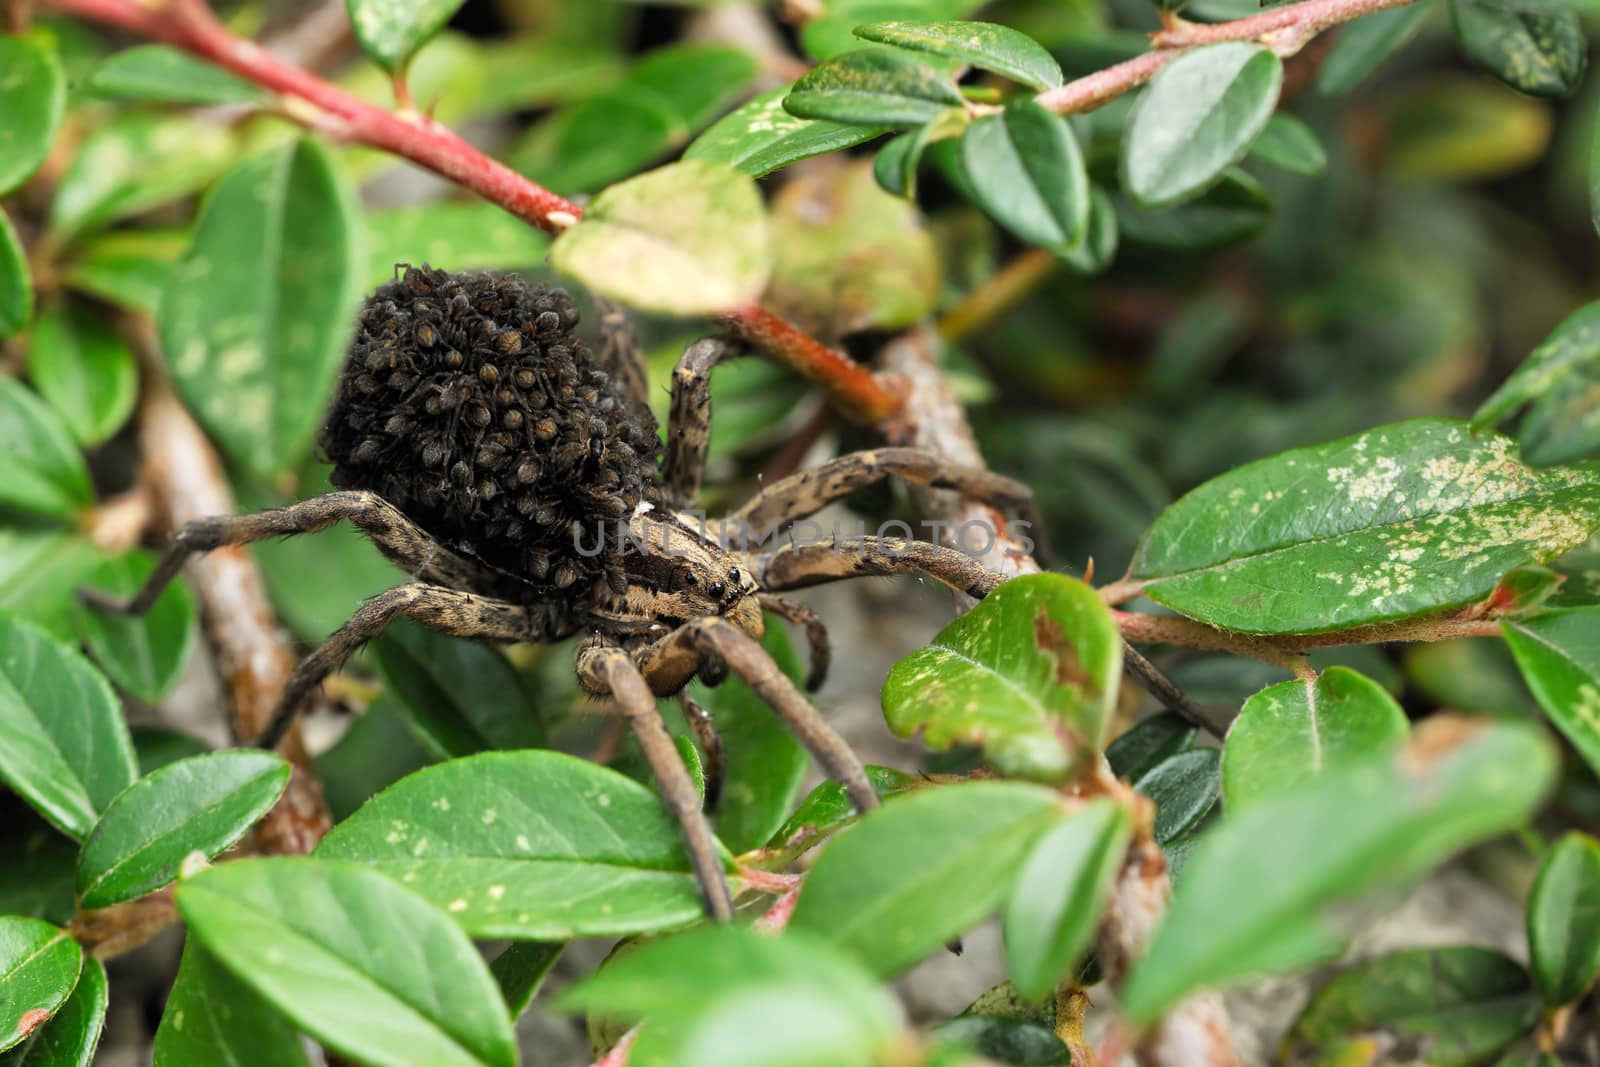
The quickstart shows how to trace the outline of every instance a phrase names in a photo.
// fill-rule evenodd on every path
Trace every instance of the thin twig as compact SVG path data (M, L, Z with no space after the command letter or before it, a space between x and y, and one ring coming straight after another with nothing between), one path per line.
M1147 658L1130 644L1124 644L1123 656L1126 669L1142 681L1149 692L1168 709L1173 710L1193 725L1205 730L1219 739L1225 736L1229 722L1191 699Z

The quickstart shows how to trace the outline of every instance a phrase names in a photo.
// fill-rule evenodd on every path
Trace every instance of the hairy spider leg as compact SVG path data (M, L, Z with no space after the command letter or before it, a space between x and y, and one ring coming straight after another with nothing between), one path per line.
M739 351L733 344L719 338L706 338L691 344L683 353L674 369L663 475L669 506L681 508L692 506L701 484L709 438L711 411L709 392L710 372L720 363L735 357Z
M999 509L1010 509L1029 525L1037 559L1046 570L1053 564L1042 517L1032 490L1023 483L985 469L950 463L930 451L908 448L891 447L852 452L809 470L801 471L766 486L725 521L760 541L793 522L808 517L835 501L893 475L912 484L956 492Z
M591 292L591 298L597 313L599 338L595 353L600 363L622 386L629 399L640 407L649 408L648 380L643 346L628 314L623 307Z
M766 593L758 593L758 601L763 609L776 615L792 624L803 627L810 650L810 665L804 686L807 691L814 692L824 683L831 661L830 639L824 621L810 608L793 600Z
M584 640L577 651L578 676L584 687L594 694L611 696L632 730L656 780L663 802L679 823L692 866L698 880L708 915L715 921L730 921L735 910L717 846L692 780L661 719L655 697L640 670L628 653L598 634Z
M1006 580L1006 576L988 568L970 556L954 548L898 538L868 536L806 545L788 545L751 561L762 588L774 591L803 588L852 578L900 574L921 574L932 577L953 589L980 600Z

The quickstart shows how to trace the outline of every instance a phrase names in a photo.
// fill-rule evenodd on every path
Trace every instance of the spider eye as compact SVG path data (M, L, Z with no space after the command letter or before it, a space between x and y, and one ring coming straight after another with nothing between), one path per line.
M736 586L740 583L740 570L736 568L731 568L728 574L728 582Z
M713 583L709 588L708 593L712 600L720 600L725 593L725 587L723 582L718 581Z

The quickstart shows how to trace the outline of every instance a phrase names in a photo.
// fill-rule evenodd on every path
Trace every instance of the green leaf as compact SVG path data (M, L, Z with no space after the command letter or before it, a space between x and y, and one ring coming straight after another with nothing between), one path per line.
M362 280L360 215L354 192L331 156L314 141L304 139L249 157L219 182L201 213L191 248L174 272L158 316L163 349L176 384L201 421L232 457L260 476L271 477L292 469L308 451L343 359Z
M796 82L784 100L784 108L793 116L875 127L914 126L931 120L947 108L961 106L964 100L954 83L937 71L893 50L874 48L852 52L815 67Z
M1416 877L1464 847L1519 825L1534 811L1553 780L1555 753L1540 731L1528 725L1433 716L1397 755L1335 768L1274 799L1229 815L1200 839L1177 882L1170 907L1149 948L1125 982L1121 1003L1133 1025L1146 1025L1192 990L1237 982L1243 978L1290 971L1338 954L1343 939L1324 917L1330 908L1381 885Z
M782 855L797 856L859 817L844 787L837 782L823 781L805 798L767 843L768 850ZM865 767L869 782L881 799L922 787L928 783L922 776L908 774L889 768L869 764Z
M810 931L848 950L883 977L901 971L993 912L1006 898L1030 848L1042 833L1065 816L1057 796L1049 789L1018 782L982 781L920 790L890 800L831 841L809 873L791 922L792 929Z
M1431 2L1417 2L1367 15L1344 27L1334 41L1317 76L1316 87L1320 95L1331 97L1345 93L1364 80L1414 36L1433 9Z
M1027 575L1006 583L938 634L930 645L897 662L884 684L883 704L890 729L903 738L921 731L925 742L937 751L968 743L982 746L987 760L1004 774L1053 781L1064 778L1078 759L1094 759L1101 749L1115 699L1121 666L1121 638L1098 594L1081 582L1060 574Z
M83 957L77 945L65 931L41 920L16 916L0 916L0 1051L9 1049L24 1040L60 1009L72 993L78 981Z
M1081 245L1072 249L1055 249L1056 255L1071 268L1081 274L1095 274L1107 268L1116 254L1119 242L1119 226L1116 208L1110 196L1098 187L1090 187L1090 204L1087 234Z
M740 97L745 87L760 72L760 63L744 49L722 45L686 43L654 49L629 70L623 83L628 90L651 92L669 108L682 131L697 130L718 116L729 102Z
M71 258L63 267L63 280L74 289L108 302L148 315L154 315L159 306L160 297L169 282L173 265L189 245L188 231L163 229L116 230L87 239L72 246Z
M1237 468L1189 493L1166 511L1151 529L1136 554L1132 570L1154 600L1218 627L1256 633L1312 633L1422 615L1465 605L1488 594L1507 570L1549 560L1584 541L1600 521L1597 472L1579 468L1532 470L1517 460L1511 439L1495 434L1473 435L1463 421L1418 418L1326 444L1298 449Z
M281 1015L264 1002L256 992L225 968L193 938L185 944L179 968L155 1037L153 1067L191 1067L198 1064L249 1064L253 1067L310 1067L296 1031Z
M1384 1034L1405 1045L1413 1062L1444 1066L1476 1064L1529 1031L1537 1020L1537 1004L1527 973L1514 961L1487 948L1461 947L1404 950L1363 962L1340 973L1320 989L1298 1018L1291 1036L1321 1047L1356 1034Z
M978 205L1020 239L1053 250L1069 250L1081 245L1089 229L1090 187L1078 143L1065 119L1051 113L1028 99L1009 104L1000 114L987 116L973 123L961 139L962 165Z
M366 284L373 288L394 279L398 264L444 264L451 270L506 270L540 265L549 250L549 239L536 229L496 205L481 201L460 202L444 201L367 212L365 229L369 233Z
M1557 1007L1577 1001L1593 985L1600 972L1600 844L1587 834L1569 831L1547 853L1528 897L1527 934L1532 970L1547 1005Z
M514 1067L519 1058L510 1020L487 966L462 931L418 896L376 871L356 865L301 858L251 859L213 867L181 883L177 891L178 907L193 936L229 970L295 1023L333 1050L377 1067L403 1067L424 1062L432 1067Z
M29 267L20 243L7 215L0 210L0 338L8 337L19 332L28 325L33 313L34 299Z
M1501 421L1520 407L1545 395L1569 375L1586 367L1600 367L1600 300L1586 305L1569 315L1548 334L1515 371L1473 414L1472 424L1475 429L1491 426Z
M288 785L291 768L283 758L268 752L238 750L197 755L163 767L126 789L109 805L81 849L76 881L80 905L86 909L102 908L153 892L174 880L185 857L197 851L210 859L232 845L277 802Z
M62 243L81 232L127 216L138 214L192 194L206 185L234 161L237 148L235 134L226 127L187 116L125 110L94 130L77 149L51 201L50 227Z
M445 25L460 7L464 0L346 0L350 24L361 47L371 59L387 70L403 71L414 53Z
M594 975L563 992L559 1005L565 1009L584 1009L608 1017L650 1020L628 1056L631 1063L704 1067L867 1067L900 1031L905 1022L899 1005L873 978L833 948L796 930L775 938L736 926L709 926L645 944L613 958Z
M1558 97L1571 93L1581 80L1587 62L1587 43L1576 11L1530 3L1495 0L1450 0L1455 32L1467 57L1512 87L1533 96Z
M1250 148L1249 154L1252 158L1283 170L1302 175L1315 175L1326 169L1327 163L1326 153L1316 135L1306 123L1289 113L1280 111L1272 115Z
M1156 813L1153 835L1158 844L1167 845L1176 841L1196 826L1215 805L1221 785L1221 754L1215 748L1203 747L1177 753L1156 764L1134 782L1135 787L1155 803Z
M594 191L637 172L665 155L688 134L667 103L654 94L622 87L611 88L566 107L537 124L509 154L511 165L546 187L569 194Z
M369 647L379 670L418 740L437 758L446 759L492 749L534 748L544 744L544 726L522 681L500 651L487 645L451 638L416 622L404 621L392 626Z
M9 860L0 871L0 915L23 915L63 924L75 917L76 909L72 882L77 852L77 843L62 835L34 813L15 794L5 793L0 799L0 851Z
M1188 50L1162 67L1138 102L1127 126L1122 158L1123 187L1136 204L1148 209L1190 199L1211 187L1231 164L1241 159L1276 108L1282 81L1282 63L1276 55L1261 46L1242 42L1227 42Z
M147 614L138 617L103 611L80 603L75 606L77 631L87 648L114 683L141 700L153 704L175 684L187 658L194 634L197 610L193 596L182 582L174 582L163 591ZM133 596L156 567L155 557L143 552L132 552L105 562L89 580L88 586L123 596Z
M418 742L393 698L385 695L372 703L350 726L337 742L316 758L316 767L330 810L336 822L343 821L380 791L409 774L433 763L436 758Z
M978 1064L996 1063L1024 1067L1072 1067L1072 1052L1050 1028L1039 1023L1011 1017L975 1015L961 1015L935 1028L933 1034L941 1043L954 1042L986 1058L980 1061L958 1060L960 1067L974 1067Z
M0 1056L0 1067L91 1067L104 1028L108 997L105 967L98 959L85 958L76 986L71 995L50 1019L8 1052Z
M1028 1000L1040 1000L1053 990L1081 961L1090 944L1132 832L1132 823L1127 811L1107 798L1097 799L1044 834L1033 847L1023 865L1005 909L1003 927L1010 974L1019 993Z
M88 538L76 533L0 525L0 611L21 615L60 639L75 640L73 617L76 609L75 589L86 583L105 558L104 553Z
M1191 748L1198 733L1197 728L1175 712L1167 711L1145 718L1116 738L1106 749L1106 757L1113 771L1118 777L1133 781L1140 778L1166 759Z
M549 941L646 932L681 925L701 916L700 898L676 826L652 791L616 772L557 752L540 751L480 754L419 771L381 793L329 834L316 851L319 857L357 860L399 879L444 910L473 936Z
M725 164L756 178L800 160L848 148L880 136L886 129L802 119L787 112L782 103L789 89L777 88L761 94L719 120L692 142L684 153L683 158Z
M98 66L89 79L88 87L95 95L108 98L169 103L207 105L252 104L265 103L270 99L266 91L213 64L194 57L169 45L152 44L133 47L117 53Z
M641 309L681 315L713 314L752 304L764 289L771 262L763 206L759 192L748 177L719 164L686 161L663 167L605 190L595 199L580 222L557 237L551 251L551 264L602 294Z
M981 6L981 0L828 0L821 7L820 15L806 20L799 34L805 53L814 60L827 60L861 47L854 30L864 24L896 20L947 20L964 18Z
M1232 814L1338 767L1392 751L1405 741L1410 728L1405 714L1388 691L1355 671L1333 666L1311 681L1298 680L1274 685L1249 698L1228 730L1222 769L1224 802Z
M519 942L511 944L491 962L490 969L513 1018L520 1016L537 993L565 947L564 943Z
M1555 384L1533 405L1518 427L1517 434L1526 460L1533 466L1546 466L1586 459L1600 451L1600 362L1578 367Z
M76 839L86 835L109 802L136 778L133 751L120 708L110 687L90 663L77 652L30 622L0 615L0 778L54 825Z
M66 79L57 55L38 35L0 36L0 71L6 72L0 83L0 194L6 194L17 188L38 169L48 153L64 115L66 98Z
M206 743L188 734L160 727L143 726L130 729L141 778L163 767L189 757L202 754L210 750Z
M1600 628L1600 605L1557 611L1524 620L1507 620L1501 624L1523 677L1545 714L1593 769L1600 770Z
M1225 172L1221 180L1198 198L1165 210L1146 212L1136 207L1125 197L1116 197L1117 231L1130 243L1190 253L1207 251L1243 241L1260 232L1272 216L1272 203L1264 187L1247 173L1235 168Z
M26 387L11 377L0 377L0 453L8 457L6 477L0 480L0 503L36 514L70 520L93 503L93 492L84 459L61 420Z
M1022 32L997 23L970 21L887 21L855 27L854 34L860 38L901 48L955 58L968 65L997 74L1039 90L1047 90L1062 85L1063 79L1060 67L1045 48Z
M41 396L58 414L80 444L93 446L106 440L119 429L131 413L137 396L138 376L133 353L105 318L75 303L64 309L51 307L40 314L34 326L29 355L29 375Z

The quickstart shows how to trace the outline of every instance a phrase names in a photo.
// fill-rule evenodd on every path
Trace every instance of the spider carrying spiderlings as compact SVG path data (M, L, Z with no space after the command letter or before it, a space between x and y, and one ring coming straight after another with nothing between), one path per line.
M407 616L450 635L506 642L552 642L578 633L577 674L587 693L611 699L634 732L670 811L677 817L711 917L730 918L734 905L700 799L656 708L656 697L677 694L713 768L721 755L709 717L682 693L696 675L713 685L731 670L758 692L862 811L877 803L860 761L760 645L765 610L804 628L811 646L810 690L821 684L829 656L822 620L778 592L858 576L917 572L981 598L1000 578L960 551L923 542L877 537L771 547L770 533L888 475L966 494L1039 521L1029 489L983 469L950 466L928 452L894 447L856 452L768 485L732 514L714 522L686 514L700 486L709 430L709 373L737 350L719 339L702 340L688 347L674 371L664 453L648 406L642 361L622 313L603 307L599 352L578 339L576 306L563 290L531 289L516 276L405 267L366 301L321 442L339 490L263 513L186 522L144 588L126 601L87 589L84 598L111 611L145 613L191 553L327 528L348 519L415 580L373 597L297 666L258 745L275 747L315 688L394 619ZM715 803L715 773L707 786L708 805Z

